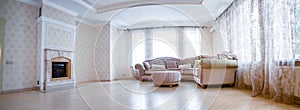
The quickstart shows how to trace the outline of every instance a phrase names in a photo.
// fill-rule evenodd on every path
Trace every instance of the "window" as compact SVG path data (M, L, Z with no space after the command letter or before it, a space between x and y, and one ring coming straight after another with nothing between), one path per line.
M295 37L295 58L298 58L299 60L300 56L300 0L297 0L296 6L295 17L295 21L296 25L295 28L296 26Z
M200 55L201 49L201 33L199 28L185 28L179 27L181 28L153 28L137 30L132 30L132 43L133 47L132 54L132 64L141 63L146 59L150 59L160 57L168 57L183 58L192 57L198 55Z
M160 29L153 29L152 32L153 50L152 58L163 57L178 57L176 50L177 44L177 34L175 29L173 28L164 28Z
M183 57L187 58L188 57L194 57L192 56L200 55L201 43L201 36L199 28L186 28L185 30L184 28L183 43Z
M132 53L132 64L142 63L145 59L145 36L144 38L145 34L144 31L136 31L132 32L132 42L133 46Z
M152 58L163 57L173 57L178 58L178 55L176 53L176 48L175 48L167 42L159 39L154 39L153 42L153 51Z

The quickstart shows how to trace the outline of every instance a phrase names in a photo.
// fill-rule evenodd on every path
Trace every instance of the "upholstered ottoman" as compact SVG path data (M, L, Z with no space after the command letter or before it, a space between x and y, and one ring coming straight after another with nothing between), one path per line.
M152 73L151 71L152 77L152 79L155 86L165 85L169 85L171 88L173 85L177 85L179 84L181 79L181 75L179 71L153 71Z

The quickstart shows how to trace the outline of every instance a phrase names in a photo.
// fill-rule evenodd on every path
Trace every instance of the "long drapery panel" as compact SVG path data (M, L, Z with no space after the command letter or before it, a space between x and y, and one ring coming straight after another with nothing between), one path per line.
M261 95L283 103L293 103L294 77L294 66L295 48L294 44L295 40L294 31L295 0L236 0L230 7L220 18L218 18L214 27L217 31L219 36L213 36L222 38L226 40L224 46L225 47L224 51L228 51L237 54L239 62L236 87L239 88L244 88L251 87L253 96Z

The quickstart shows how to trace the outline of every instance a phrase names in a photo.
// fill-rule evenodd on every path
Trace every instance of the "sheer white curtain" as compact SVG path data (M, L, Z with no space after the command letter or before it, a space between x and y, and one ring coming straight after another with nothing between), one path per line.
M179 57L179 53L177 47L177 40L178 36L176 30L173 28L155 28L157 29L152 29L152 38L151 36L153 43L153 47L152 45L153 50L152 54L152 58L163 57ZM148 47L150 47L149 45Z
M294 18L295 0L277 0L277 2L273 2L265 0L259 2L260 6L261 17L262 33L265 43L261 46L266 48L264 48L264 63L269 65L265 66L263 95L271 98L277 101L280 101L286 103L294 103L294 63L293 59L294 55L294 48L293 44L294 40Z
M239 64L237 78L237 88L244 88L251 87L252 91L252 96L260 95L274 99L274 100L286 103L293 103L294 73L294 60L293 62L294 48L293 44L294 40L294 8L295 0L277 0L273 1L263 0L236 0L233 4L217 21L215 27L221 37L222 37L226 40L224 45L229 48L227 50L237 54L239 60Z
M183 50L183 58L194 57L198 55L200 55L201 49L201 32L199 28L185 28L183 32L183 42L182 40L183 46L182 44Z
M200 55L202 43L201 45L201 29L198 27L171 27L169 28L151 28L132 30L132 41L133 46L132 53L132 64L141 63L146 59L150 59L160 57L170 57L181 58L194 57L198 55Z
M145 50L146 52L145 45L145 35L144 31L140 30L136 30L138 31L133 31L132 34L132 48L133 46L132 51L132 64L135 64L143 62L144 59L145 61Z

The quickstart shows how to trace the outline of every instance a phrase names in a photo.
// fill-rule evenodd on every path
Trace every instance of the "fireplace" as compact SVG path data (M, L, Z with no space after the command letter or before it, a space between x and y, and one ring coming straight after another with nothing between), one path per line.
M52 58L51 61L51 66L50 64L51 70L50 68L51 81L62 80L67 80L71 78L70 75L71 77L70 73L71 69L70 65L71 65L70 59L62 57L58 57L56 58Z
M46 92L59 90L69 88L75 88L76 80L74 68L75 60L73 57L75 49L76 26L72 24L65 23L61 21L43 16L38 19L39 26L38 31L38 44L37 49L38 47L37 70L37 85L41 92Z

